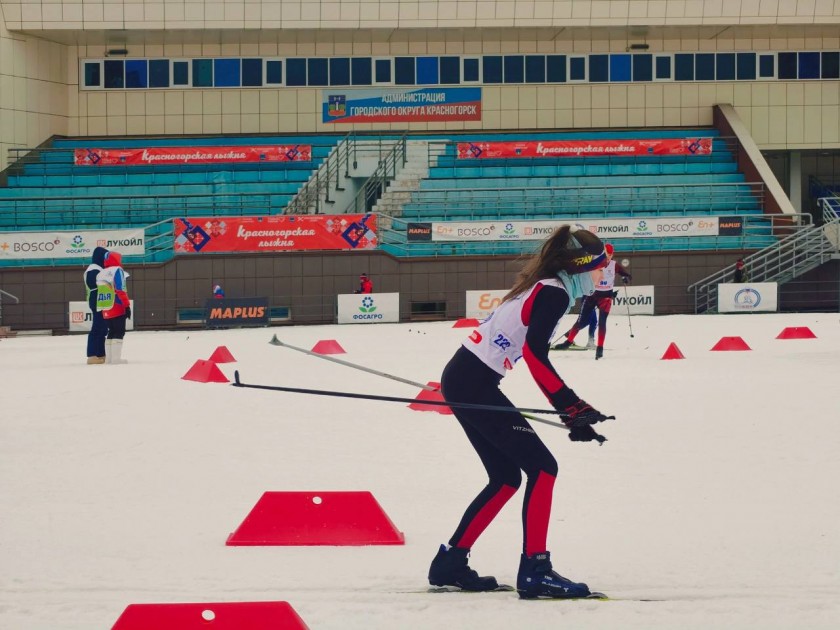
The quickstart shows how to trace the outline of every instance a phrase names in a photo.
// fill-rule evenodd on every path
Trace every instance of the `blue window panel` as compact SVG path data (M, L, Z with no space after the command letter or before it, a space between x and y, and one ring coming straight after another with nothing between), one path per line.
M126 60L125 65L125 88L136 88L144 89L148 87L148 62L145 60Z
M281 84L283 80L283 62L280 60L270 60L266 62L266 84L273 85Z
M609 63L609 56L604 54L589 55L589 82L604 82L608 81Z
M192 83L194 87L213 87L213 60L209 59L194 59L192 62Z
M674 71L676 81L694 81L694 54L676 54L674 57Z
M439 82L438 61L438 57L416 57L416 83L419 85L437 85Z
M737 80L756 80L756 57L755 53L738 53L736 57L736 63L737 69L736 76Z
M775 74L775 57L771 54L764 55L759 55L759 78L773 78Z
M460 84L460 77L461 61L460 57L449 56L440 58L440 84Z
M612 82L631 82L631 67L632 59L630 54L615 54L610 56L610 71L609 80Z
M483 56L483 83L490 84L502 83L502 56Z
M87 61L84 65L84 87L101 87L101 70L99 62L92 63Z
M565 83L567 79L566 59L566 55L548 55L546 58L546 81L549 83Z
M350 85L350 59L345 57L341 58L333 58L329 59L329 81L331 86L345 86Z
M572 81L584 81L586 78L586 58L582 57L571 57L569 61L569 79Z
M670 79L672 75L671 68L671 57L656 57L656 79Z
M390 83L392 74L391 60L386 59L382 60L376 60L375 65L375 79L377 83Z
M716 56L716 79L719 81L730 81L735 79L735 53L718 53Z
M415 85L415 58L411 57L396 57L394 60L394 83L398 85Z
M169 60L163 59L158 59L154 60L149 60L149 88L166 88L170 87L170 64Z
M632 80L636 82L643 82L652 81L653 77L653 57L649 54L637 54L632 56Z
M242 61L242 87L259 87L263 85L263 60L259 58L244 58Z
M104 60L104 88L124 88L124 60Z
M185 86L189 85L189 62L185 61L177 61L173 63L173 86Z
M355 58L355 57L351 59L351 79L353 85L372 85L372 61L370 57L363 57ZM390 64L388 64L389 74L390 76Z
M797 79L797 53L793 52L791 53L778 53L778 79Z
M822 52L822 79L835 79L840 78L840 52Z
M529 55L525 57L525 79L526 83L545 83L546 74L545 55Z
M504 57L504 83L524 83L524 56L518 55L510 55Z
M699 81L707 81L715 79L715 55L710 53L699 53L695 55L695 79Z
M328 86L328 59L324 58L311 58L307 60L308 71L308 86Z
M820 79L820 52L802 52L798 54L799 79Z
M479 79L479 60L474 58L464 59L463 68L463 80L466 82L477 82Z
M306 86L306 59L293 58L286 60L286 86Z
M241 59L214 59L214 86L219 87L241 87Z

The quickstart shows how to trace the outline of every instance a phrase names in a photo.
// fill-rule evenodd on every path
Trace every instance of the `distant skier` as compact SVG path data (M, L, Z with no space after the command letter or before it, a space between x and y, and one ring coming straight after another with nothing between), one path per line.
M574 582L554 572L546 543L554 483L558 470L557 461L521 413L505 410L514 406L499 388L500 380L523 357L535 381L570 429L569 438L574 441L606 440L594 431L593 424L610 419L579 398L557 373L548 358L549 342L559 321L578 297L587 295L595 289L590 272L608 263L603 245L596 235L582 229L572 233L569 225L562 226L549 237L538 254L525 265L516 282L495 311L463 343L446 366L442 376L442 393L446 401L495 406L500 410L477 410L455 407L453 411L486 470L490 481L468 507L447 546L441 545L427 575L431 585L473 591L487 591L500 589L496 577L482 576L468 566L469 552L476 540L521 485L522 470L527 475L523 511L523 545L516 586L521 598L581 598L592 594L586 584Z
M108 250L102 247L96 247L93 252L91 264L87 268L84 275L87 302L92 314L91 328L87 340L87 364L103 364L106 360L106 347L107 325L101 312L97 307L98 292L97 287L97 276L104 268L105 260Z
M131 311L126 282L129 275L122 267L122 256L117 252L111 251L106 254L105 261L105 267L97 276L98 301L97 306L101 312L108 329L106 351L107 363L118 364L127 362L121 359L127 320L131 318Z
M596 307L599 311L598 322L598 337L595 358L597 360L603 358L603 350L606 333L606 324L611 308L612 302L618 292L614 290L615 276L620 275L624 284L628 284L632 279L631 274L621 265L613 260L614 248L612 244L606 244L605 248L609 262L600 272L600 278L597 283L595 292L584 299L578 319L567 334L567 340L555 345L551 349L566 350L571 347L578 332L589 320Z

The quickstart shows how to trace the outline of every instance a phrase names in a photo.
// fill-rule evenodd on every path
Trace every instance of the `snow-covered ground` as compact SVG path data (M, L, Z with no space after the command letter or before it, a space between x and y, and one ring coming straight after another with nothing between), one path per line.
M426 594L426 571L439 543L447 541L467 504L485 483L484 471L453 416L413 411L402 404L253 390L181 380L191 365L224 344L239 362L220 366L230 379L237 368L245 382L412 397L418 388L268 344L272 335L307 349L323 339L336 339L347 352L338 358L423 383L438 380L443 366L468 332L447 322L178 332L129 332L124 347L128 365L86 366L84 336L21 338L0 341L0 628L11 630L108 630L129 603L288 600L312 629L476 628L777 629L840 627L840 324L837 314L634 317L632 339L624 316L612 315L605 360L596 362L591 352L552 353L557 369L583 398L619 419L603 427L606 445L570 443L563 429L534 425L560 462L548 542L557 570L621 601L523 602L514 594ZM405 546L351 547L226 547L225 543L265 490L369 490L406 537ZM521 490L475 545L471 564L481 572L514 583L521 545ZM503 390L521 407L547 407L523 364L503 381ZM753 349L749 352L709 352L722 336L740 335ZM786 326L809 326L819 339L782 341L774 338ZM660 361L669 342L677 342L686 360Z

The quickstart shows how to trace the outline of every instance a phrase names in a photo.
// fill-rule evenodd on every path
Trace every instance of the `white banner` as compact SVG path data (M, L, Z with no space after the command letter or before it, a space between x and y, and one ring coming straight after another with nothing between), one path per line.
M8 232L0 233L0 256L4 259L43 259L76 258L90 259L95 248L99 246L118 251L123 255L145 255L145 241L143 229L136 230L106 230L59 232Z
M399 322L399 293L377 293L375 294L338 294L337 301L338 310L337 317L337 323L341 324L350 323L366 323Z
M747 312L774 312L778 310L778 283L742 283L718 284L718 313Z
M718 236L719 232L719 224L718 217L707 216L705 217L680 217L633 219L613 219L579 220L571 224L577 228L586 229L604 239ZM542 240L549 236L559 225L570 222L555 220L551 221L479 221L461 222L451 221L431 223L431 241L500 241L519 240L523 241Z
M618 291L618 295L613 301L611 314L615 316L622 314L626 314L629 306L629 311L631 315L653 315L655 310L654 289L654 285L643 285L637 286L627 285L625 290L625 286L619 282L614 289Z
M73 301L69 302L68 319L70 332L89 332L92 324L92 314L86 301ZM132 318L126 321L126 330L134 330L134 300L130 300L130 304L132 311Z
M507 294L508 290L488 290L486 291L466 291L466 310L465 317L481 320L487 318L490 314L501 302L503 297Z

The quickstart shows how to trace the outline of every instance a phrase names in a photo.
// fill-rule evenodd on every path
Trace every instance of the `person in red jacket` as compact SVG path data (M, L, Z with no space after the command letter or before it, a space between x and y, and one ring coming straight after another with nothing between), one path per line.
M353 293L360 294L368 294L373 292L373 286L372 281L368 278L367 274L360 274L360 287Z
M128 275L121 266L122 261L121 254L111 250L105 257L105 268L97 275L97 284L98 296L97 307L102 313L108 328L106 344L106 362L115 364L126 363L121 358L126 328L126 322L131 316L130 300L128 295L126 282Z

